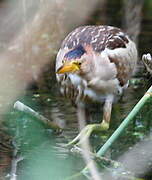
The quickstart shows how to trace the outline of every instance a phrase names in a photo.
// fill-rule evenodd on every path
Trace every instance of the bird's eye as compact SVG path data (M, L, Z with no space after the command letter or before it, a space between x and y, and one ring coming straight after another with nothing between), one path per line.
M62 61L63 65L65 62L64 58Z
M79 62L78 61L78 65L81 65L83 63Z

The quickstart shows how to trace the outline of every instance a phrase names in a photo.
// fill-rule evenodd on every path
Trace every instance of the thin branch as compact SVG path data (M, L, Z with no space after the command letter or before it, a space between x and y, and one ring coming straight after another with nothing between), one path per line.
M52 129L56 131L60 131L63 129L60 127L56 124L50 120L45 117L41 115L37 112L35 111L31 108L19 101L16 101L14 104L14 108L20 111L28 114L38 119L44 124L48 126Z
M17 180L17 169L18 163L24 159L23 157L18 155L18 149L16 145L14 145L14 149L15 148L13 153L13 157L11 165L10 180Z

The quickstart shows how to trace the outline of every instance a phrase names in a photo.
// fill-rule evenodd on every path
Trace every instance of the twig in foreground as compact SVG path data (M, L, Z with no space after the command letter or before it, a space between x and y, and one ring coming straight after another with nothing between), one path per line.
M58 125L53 122L52 122L48 119L41 115L37 112L36 112L32 109L26 105L19 101L16 101L14 104L14 108L22 112L24 112L33 116L34 117L35 117L45 124L46 125L50 127L52 129L56 131L61 131L62 129L62 128L58 126Z
M10 180L17 180L17 173L16 175L17 171L17 167L18 163L24 159L23 157L18 155L18 149L16 145L17 144L14 144L14 148L15 148L13 153L13 157L11 165Z

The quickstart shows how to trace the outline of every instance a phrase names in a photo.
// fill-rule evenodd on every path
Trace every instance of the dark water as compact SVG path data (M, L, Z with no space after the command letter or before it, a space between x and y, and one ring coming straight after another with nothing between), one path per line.
M75 108L71 106L70 102L59 95L58 87L56 83L55 79L51 79L49 83L51 87L40 90L31 88L26 91L25 95L17 99L19 100L51 120L61 125L65 129L62 133L58 134L52 131L49 127L45 126L38 120L24 113L22 113L12 109L10 111L6 116L6 120L5 125L8 129L9 134L13 137L13 144L18 150L18 156L23 157L23 160L18 163L17 170L17 178L20 180L39 180L43 179L48 180L52 179L57 180L63 180L81 171L85 166L84 160L79 154L73 153L65 145L77 135L78 131L78 127ZM113 106L112 117L110 128L107 132L102 133L98 135L93 135L90 140L94 151L96 152L106 141L127 115L142 96L148 87L148 79L146 83L138 79L139 83L135 83L129 87L122 99L118 103ZM150 102L147 104L130 124L128 128L124 130L124 132L112 146L108 152L108 156L111 159L116 159L126 151L149 134L151 130L151 120L152 114ZM101 109L97 106L91 110L93 117L93 122L100 122L102 115ZM74 179L86 179L84 176ZM138 172L138 174L142 174L142 172Z

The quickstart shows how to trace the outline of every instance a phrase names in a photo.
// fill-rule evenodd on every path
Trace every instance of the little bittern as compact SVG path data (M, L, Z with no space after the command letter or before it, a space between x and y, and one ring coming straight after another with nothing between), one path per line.
M57 80L60 85L60 89L61 93L71 99L76 105L78 109L80 108L79 104L83 105L87 104L89 99L93 101L104 102L103 113L103 118L101 124L95 124L87 125L80 133L71 143L75 143L85 136L89 137L93 130L104 130L109 128L110 119L111 117L112 103L117 100L119 96L123 93L123 91L128 85L128 81L135 70L137 58L137 51L135 43L129 38L127 34L120 29L115 27L109 26L83 26L77 28L73 31L65 38L57 55L56 64L56 74Z

